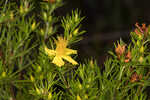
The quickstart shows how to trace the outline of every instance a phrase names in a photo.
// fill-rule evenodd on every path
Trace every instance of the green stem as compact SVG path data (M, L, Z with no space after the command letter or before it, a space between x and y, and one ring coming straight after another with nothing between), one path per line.
M66 88L71 95L73 95L72 91L70 90L70 86L66 80L62 72L63 71L59 71L59 74Z
M124 65L121 69L119 77L119 80L121 80L122 75L125 68L125 67Z
M5 11L8 0L6 0L4 6L4 11Z
M69 88L68 84L62 72L60 70L60 76L63 82L67 88Z

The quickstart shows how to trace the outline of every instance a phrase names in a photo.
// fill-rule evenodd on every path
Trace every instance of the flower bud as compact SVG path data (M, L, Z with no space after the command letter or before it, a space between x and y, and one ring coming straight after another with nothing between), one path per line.
M82 85L79 83L78 85L79 89L82 89Z
M52 98L52 93L50 91L48 95L48 100L51 100Z
M31 82L34 82L35 81L33 76L31 74L30 77Z
M61 0L57 0L58 3L62 1Z
M55 0L49 0L51 4L52 3L55 3L57 1Z
M94 61L92 60L90 60L90 65L93 69L94 67Z
M43 12L43 17L46 22L47 20L47 16L46 12Z
M143 45L140 49L140 53L143 53L144 52L144 48Z
M142 35L138 35L138 39L141 40L143 39L143 36Z
M74 30L73 35L77 35L79 28L78 28Z
M72 38L72 34L68 35L71 37L69 38Z
M5 17L6 16L5 13L2 13L2 16Z
M77 96L77 100L82 100L78 94Z
M138 61L141 63L143 62L143 57L141 56Z
M53 21L52 20L52 16L49 16L48 19L49 22Z
M24 11L27 12L29 11L29 2L27 2L27 0L24 2Z
M20 14L23 14L24 12L22 5L20 7L19 13L20 11Z
M40 90L36 87L36 92L39 96L41 94Z
M41 81L43 78L43 74L41 74L39 78L40 78Z
M53 29L52 25L48 30L48 33L51 34L52 34Z
M88 78L88 82L90 83L91 82L91 78Z
M117 55L118 59L120 59L120 58L125 52L125 45L121 46L119 43L116 49L115 47L115 51Z
M35 21L33 22L31 27L32 31L34 30L36 26L36 22Z
M138 39L136 43L138 47L139 45L140 47L140 41Z
M49 10L49 5L47 5L45 6L46 10ZM44 0L47 1L49 0Z
M86 88L89 88L90 86L91 85L86 85Z
M10 19L13 20L14 19L14 15L12 11L10 14Z
M6 77L6 72L2 72L2 77Z
M84 97L86 99L88 99L88 95L86 93Z
M24 10L25 13L29 11L29 8L26 7Z
M13 100L13 97L10 97L9 100Z
M42 28L40 31L42 36L44 36L44 30Z
M41 71L41 65L40 67L38 64L37 69L36 71L39 72Z
M78 14L75 14L75 22L79 21L78 20Z
M67 30L71 29L70 28L69 22L68 25L67 23L65 29L66 27L66 31Z

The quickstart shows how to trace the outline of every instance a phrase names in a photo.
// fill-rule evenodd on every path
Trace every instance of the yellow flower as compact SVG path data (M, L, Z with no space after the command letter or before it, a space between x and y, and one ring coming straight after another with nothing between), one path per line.
M59 38L55 41L56 45L56 49L54 50L49 49L46 47L45 46L45 51L48 55L49 56L55 56L52 62L53 63L60 67L64 65L64 63L63 59L64 59L69 62L73 64L74 65L79 64L68 55L75 54L77 54L77 52L78 51L67 48L68 42L68 41L61 37L57 37Z

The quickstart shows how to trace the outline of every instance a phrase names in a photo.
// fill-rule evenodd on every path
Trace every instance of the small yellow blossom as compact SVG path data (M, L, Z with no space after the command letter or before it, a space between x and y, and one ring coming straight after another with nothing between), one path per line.
M67 40L61 37L58 37L58 40L55 41L56 45L56 49L54 50L49 49L46 47L45 46L45 51L48 55L49 56L55 56L52 62L53 63L60 67L64 65L65 64L63 60L64 59L69 62L73 64L74 65L75 65L79 64L68 55L75 54L77 54L77 52L78 51L67 48L68 42Z

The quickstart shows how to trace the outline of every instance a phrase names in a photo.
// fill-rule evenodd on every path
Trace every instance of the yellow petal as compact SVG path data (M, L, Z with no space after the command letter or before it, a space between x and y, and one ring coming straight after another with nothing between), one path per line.
M75 65L79 64L69 56L63 56L61 57L74 65Z
M49 56L53 56L57 53L56 52L55 50L51 50L46 47L45 46L45 51L48 55Z
M53 63L60 67L64 65L64 62L61 57L55 56L52 62Z
M55 40L56 48L56 49L59 48L66 48L68 44L68 41L62 37L57 37L57 40Z
M77 50L74 50L66 48L65 51L67 56L68 55L73 54L77 54Z

